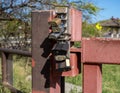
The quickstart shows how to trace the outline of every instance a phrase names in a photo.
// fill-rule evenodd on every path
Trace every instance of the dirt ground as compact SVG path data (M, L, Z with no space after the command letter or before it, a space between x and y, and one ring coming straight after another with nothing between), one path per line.
M82 87L74 85L75 84L67 83L66 81L65 86L65 93L82 93Z

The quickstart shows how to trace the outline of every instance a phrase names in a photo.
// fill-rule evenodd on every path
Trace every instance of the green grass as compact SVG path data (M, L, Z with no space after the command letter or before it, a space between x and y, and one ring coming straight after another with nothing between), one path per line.
M14 60L13 58L14 62L13 69L13 86L18 89L22 91L24 93L30 93L31 91L31 81L26 80L26 77L29 75L31 75L31 66L27 64L26 65L27 59L28 58L22 57L22 58L19 56L14 56ZM0 93L11 93L7 88L3 88L1 81L0 83ZM1 70L0 73L1 75Z
M78 76L72 77L66 77L65 81L79 86L82 86L82 75L80 73Z
M120 65L103 65L102 68L102 93L120 93ZM73 77L66 77L66 82L72 83L77 85L82 86L82 74L77 75L79 76Z
M120 93L120 65L103 65L103 85L102 83L103 88L103 92L101 93Z
M17 57L17 59L15 55L14 60L14 67L13 65L14 71L14 86L22 91L24 92L22 93L30 93L31 91L31 81L26 81L26 77L31 74L31 66L26 64L26 60L28 60L24 57ZM102 68L102 78L103 76L102 83L102 93L120 93L120 65L103 65ZM66 82L72 83L76 85L82 86L82 74L77 75L79 76L73 77L66 77ZM1 70L0 72L0 93L3 93L2 88L3 90L3 87L1 81ZM71 93L77 93L76 89L72 90L71 89ZM6 88L5 89L4 93L10 93Z
M25 60L26 60L24 57L24 60L22 59L19 60L14 63L14 80L15 82L14 83L15 87L23 91L23 93L30 93L31 89L31 81L26 80L26 77L31 74L31 68L29 65L26 69L26 64Z
M83 93L79 91L78 91L76 87L75 87L69 91L71 92L69 93Z

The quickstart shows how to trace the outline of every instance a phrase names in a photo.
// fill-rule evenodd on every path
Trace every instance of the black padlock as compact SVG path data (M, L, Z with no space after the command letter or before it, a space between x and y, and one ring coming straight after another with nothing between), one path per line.
M65 31L64 28L58 28L60 31L53 32L49 34L48 38L50 39L54 39L55 40L59 39L59 38L64 32Z
M69 43L66 41L58 41L54 46L52 50L55 55L60 54L62 54L67 53L67 52L69 48Z
M67 58L66 60L62 61L57 61L56 64L56 70L62 72L63 71L67 71L71 70L70 59Z

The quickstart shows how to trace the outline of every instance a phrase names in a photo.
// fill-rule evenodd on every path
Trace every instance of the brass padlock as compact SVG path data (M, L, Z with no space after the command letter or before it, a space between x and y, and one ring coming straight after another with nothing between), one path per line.
M52 32L59 32L61 30L60 27L50 27L52 28Z
M49 22L48 23L50 26L57 27L61 24L61 19L59 18L55 18Z
M55 60L58 61L62 61L66 60L66 55L55 55Z

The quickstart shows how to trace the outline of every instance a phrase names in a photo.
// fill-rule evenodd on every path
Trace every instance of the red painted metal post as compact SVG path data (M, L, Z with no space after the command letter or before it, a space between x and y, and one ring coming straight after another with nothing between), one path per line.
M50 81L50 63L48 59L49 53L49 48L46 46L49 46L48 39L46 39L49 33L48 25L47 21L49 17L49 12L36 11L32 13L32 93L49 93Z
M108 64L120 64L120 48L119 50L120 46L120 40L118 39L102 38L83 38L82 43L82 62L87 63L92 63L105 64L103 63Z
M80 53L79 52L77 53L71 53L70 55L71 69L70 71L62 72L62 76L77 76L81 71L81 64Z
M82 12L76 9L72 8L71 8L69 12L70 12L69 15L70 19L69 26L70 24L71 37L71 41L74 41L72 42L77 41L81 41L82 37Z
M1 53L2 55L2 81L5 82L9 82L12 86L13 84L13 63L12 56L13 55L9 54L3 52Z
M50 55L52 47L52 42L48 39L49 33L49 28L48 21L52 15L52 11L34 11L32 14L32 93L61 93L61 75L59 74L55 75L55 73L52 73L51 70L51 63L52 63L50 59L51 58Z
M64 93L64 89L61 88L64 87L64 85L63 86L61 86L62 83L61 83L63 81L63 84L64 84L64 77L61 77L61 76L56 74L56 75L51 75L51 79L50 79L50 92L49 93ZM63 92L61 92L62 90ZM55 74L55 73L54 73Z
M102 65L100 64L90 64L84 63L83 66L83 93L102 93Z
M13 64L12 55L8 53L2 52L1 51L2 58L2 62L1 60L2 64L2 82L4 87L8 88L11 92L12 93L22 93L22 92L14 87L13 86ZM3 91L4 91L4 90L3 89Z

